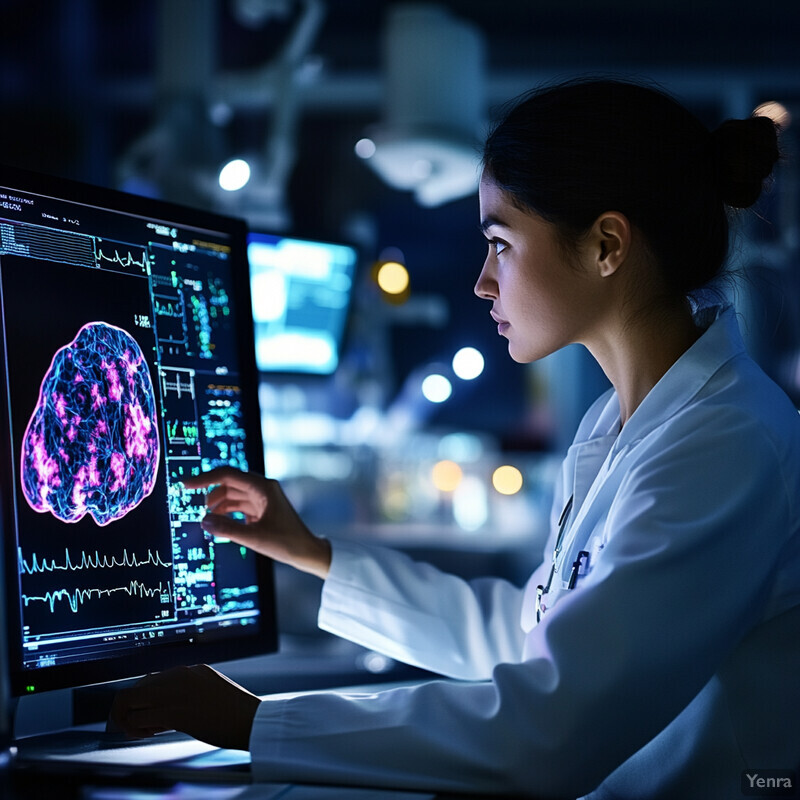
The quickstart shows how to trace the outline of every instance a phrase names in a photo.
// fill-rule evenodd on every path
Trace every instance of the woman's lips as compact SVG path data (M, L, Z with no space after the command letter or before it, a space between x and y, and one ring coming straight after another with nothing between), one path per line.
M496 315L494 312L490 312L491 317L497 324L498 334L501 335L510 327L509 322Z

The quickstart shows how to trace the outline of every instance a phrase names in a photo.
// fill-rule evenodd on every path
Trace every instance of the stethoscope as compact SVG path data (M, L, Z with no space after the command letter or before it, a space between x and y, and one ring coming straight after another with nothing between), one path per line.
M574 495L571 495L562 512L558 522L558 533L553 553L553 562L546 585L537 585L535 609L536 613L536 623L540 622L542 614L545 609L542 602L544 595L550 591L554 575L557 570L557 563L561 553L565 533L574 501ZM569 590L574 589L584 559L589 557L589 551L581 550L572 565L567 586Z

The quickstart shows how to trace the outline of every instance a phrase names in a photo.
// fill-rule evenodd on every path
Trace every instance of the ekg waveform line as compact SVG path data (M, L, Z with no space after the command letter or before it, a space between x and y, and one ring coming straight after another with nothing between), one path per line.
M67 589L61 589L47 592L43 595L37 596L22 595L22 599L26 608L32 602L44 602L49 604L51 613L55 613L55 603L67 600L72 613L78 613L79 607L89 600L107 597L119 592L127 593L129 597L151 598L157 595L167 594L172 599L172 583L167 583L166 587L161 583L156 587L149 587L137 580L132 580L127 586L115 587L107 589L93 588L71 590Z
M119 250L114 249L114 255L110 257L105 254L101 248L98 248L97 255L98 262L103 262L116 263L124 267L129 267L135 265L146 270L147 263L147 259L143 252L142 256L142 261L137 261L129 250L124 256L120 256Z
M19 574L33 574L58 571L77 571L87 569L96 569L120 567L137 568L148 565L166 567L173 565L171 561L165 562L158 553L153 554L152 550L148 550L146 557L141 558L134 554L129 554L127 549L123 550L121 557L102 555L97 551L92 555L82 551L79 560L74 560L70 553L68 548L64 548L64 560L60 563L55 559L40 558L35 552L28 561L23 557L21 547L19 553Z

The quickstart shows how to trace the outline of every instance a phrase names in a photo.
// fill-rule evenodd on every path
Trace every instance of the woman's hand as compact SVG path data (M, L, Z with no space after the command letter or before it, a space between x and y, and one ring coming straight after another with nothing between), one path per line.
M180 667L146 676L132 687L118 691L114 699L107 726L109 731L120 731L132 738L144 738L166 730L178 730L207 743L219 747L247 750L254 717L260 703L259 698L205 664L189 667Z
M230 467L223 467L183 480L184 486L193 490L214 486L208 493L206 501L209 512L202 521L202 527L211 534L229 539L271 558L324 579L330 569L331 551L328 541L311 533L288 500L278 482L252 473L245 473ZM236 521L227 515L237 511L245 516L244 521Z

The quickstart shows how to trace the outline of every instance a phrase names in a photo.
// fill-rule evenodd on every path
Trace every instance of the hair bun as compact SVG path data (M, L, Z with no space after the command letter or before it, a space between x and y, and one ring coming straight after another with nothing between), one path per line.
M747 119L732 119L724 122L710 134L710 149L721 198L725 204L738 208L747 208L757 201L762 191L764 180L768 178L779 157L777 127L770 118L763 116L754 116Z

